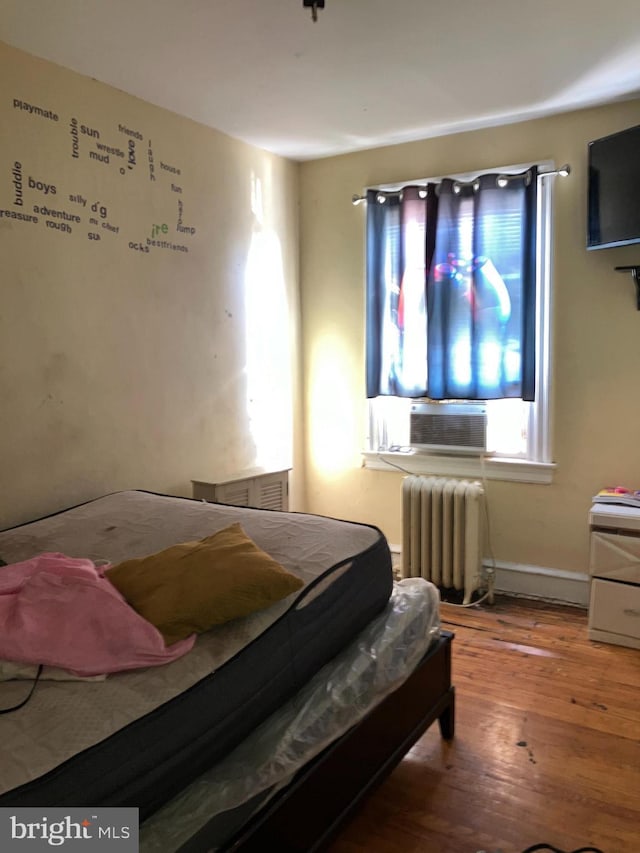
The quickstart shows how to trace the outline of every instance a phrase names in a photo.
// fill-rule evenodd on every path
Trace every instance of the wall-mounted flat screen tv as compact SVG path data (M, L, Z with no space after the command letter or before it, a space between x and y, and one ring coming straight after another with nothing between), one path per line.
M588 143L588 218L587 249L598 249L640 243L640 125L639 125Z

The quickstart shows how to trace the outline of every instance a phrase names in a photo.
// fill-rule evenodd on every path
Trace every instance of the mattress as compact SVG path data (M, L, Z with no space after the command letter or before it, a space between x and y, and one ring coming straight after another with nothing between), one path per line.
M412 578L398 582L386 607L349 645L315 674L300 691L266 720L227 756L149 818L140 828L140 853L171 853L178 850L216 850L226 846L232 836L306 765L328 746L359 722L412 673L440 633L439 596L437 588L423 578Z
M233 507L133 491L116 493L0 533L0 558L10 564L47 550L116 563L126 558L145 556L177 542L201 538L238 521L257 544L305 582L301 590L278 604L200 635L191 653L165 666L111 675L102 683L40 681L30 702L19 711L0 717L0 806L31 806L126 805L139 807L141 821L241 742L261 722L301 688L317 670L338 653L386 605L392 590L391 560L386 540L375 527L309 515ZM0 703L3 708L20 701L25 691L24 681L0 683Z

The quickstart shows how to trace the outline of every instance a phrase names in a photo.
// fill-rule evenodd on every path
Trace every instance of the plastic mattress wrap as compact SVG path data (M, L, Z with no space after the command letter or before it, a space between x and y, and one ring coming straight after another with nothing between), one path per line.
M218 763L143 823L140 829L140 853L169 853L176 850L215 816L255 799L260 805L290 781L298 770L359 721L411 674L440 630L438 591L430 582L412 578L396 583L387 606L351 644L318 672L298 694L271 716L222 761Z

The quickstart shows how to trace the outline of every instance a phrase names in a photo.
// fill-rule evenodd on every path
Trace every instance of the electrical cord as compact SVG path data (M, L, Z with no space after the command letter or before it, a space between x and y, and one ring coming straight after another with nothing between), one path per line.
M494 590L495 584L496 562L492 545L490 519L488 507L488 494L487 481L485 467L485 454L480 454L481 476L484 498L482 502L485 518L487 533L487 545L491 562L491 566L486 568L487 586L487 591L479 598L467 604L459 604L452 602L444 602L452 607L459 608L468 608L475 607L487 600L489 604L494 604Z
M0 715L6 714L18 710L28 703L31 698L38 683L43 670L43 665L40 664L28 694L22 701L15 705L6 708L0 709Z
M395 463L388 459L383 456L379 455L378 460L383 462L391 467L396 469L406 474L410 475L413 473L407 469Z
M449 602L445 601L440 603L442 604L457 608L468 608L475 607L483 602L488 599L492 598L494 593L493 588L491 588L479 598L473 601L466 604L461 604L453 602Z
M491 566L487 570L487 577L489 588L489 603L493 605L494 601L493 595L494 591L496 570L496 561L493 549L491 531L490 517L488 503L488 485L485 466L486 454L480 454L481 476L485 497L483 503L486 523L487 535L487 546L491 562Z

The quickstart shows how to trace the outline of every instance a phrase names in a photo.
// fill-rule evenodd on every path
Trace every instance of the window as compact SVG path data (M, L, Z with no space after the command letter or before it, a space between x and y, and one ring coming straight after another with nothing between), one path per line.
M471 382L469 352L471 336L463 306L460 324L461 333L450 339L448 372L460 393L448 396L448 386L435 399L462 401L465 387L474 390L469 399L487 401L487 466L490 476L548 482L552 472L549 432L549 403L551 210L554 173L551 163L539 165L535 203L536 232L535 251L536 280L532 306L532 375L536 393L526 394L518 381L522 348L516 327L521 313L518 261L520 235L517 211L508 205L484 212L481 236L472 236L472 202L468 196L459 199L456 209L455 258L475 259L479 239L484 258L499 258L500 284L494 299L493 313L503 315L500 357L494 340L489 337L482 340L484 367ZM373 397L370 393L370 358L367 365L369 420L367 466L376 467L396 466L418 472L422 464L429 472L457 473L456 461L439 457L428 459L409 444L410 407L414 400L432 397L424 392L430 379L420 381L420 367L425 361L425 339L434 339L434 322L441 322L433 304L425 305L424 284L425 270L433 260L442 266L442 258L433 257L434 247L429 245L425 216L409 209L404 213L405 238L401 239L401 214L393 211L386 233L388 259L402 252L404 271L401 282L391 280L388 299L397 303L386 307L378 366L383 377L390 377L389 386ZM457 460L465 475L474 473L478 460ZM527 167L520 166L494 170L506 180ZM431 314L426 336L416 306ZM451 179L466 185L478 180L476 175L461 175ZM397 188L385 188L374 202L380 204L386 193L397 193ZM398 335L403 337L402 359L397 358ZM385 273L392 277L394 265L390 260ZM368 304L367 331L369 336L371 321ZM372 261L368 244L368 267ZM373 237L368 225L368 243ZM439 386L433 381L428 388Z

